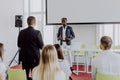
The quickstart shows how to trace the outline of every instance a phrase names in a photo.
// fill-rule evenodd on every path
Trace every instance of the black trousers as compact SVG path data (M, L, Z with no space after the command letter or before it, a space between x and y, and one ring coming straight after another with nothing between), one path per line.
M27 80L32 80L31 76L30 78L29 76L30 70L32 71L34 67L37 67L35 66L39 65L34 63L30 65L29 63L29 65L24 63L22 63L23 70L24 68L26 71Z
M32 71L33 68L26 68L25 71L26 69L27 80L32 80L31 76L30 78L29 75L30 69Z

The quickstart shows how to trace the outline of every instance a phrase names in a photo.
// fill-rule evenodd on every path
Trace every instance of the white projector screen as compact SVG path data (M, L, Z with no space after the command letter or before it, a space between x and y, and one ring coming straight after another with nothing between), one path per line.
M61 23L61 19L62 17L66 17L68 19L68 23L71 24L97 24L114 23L120 23L120 0L46 0L46 24L50 25L48 24L54 25L59 24Z

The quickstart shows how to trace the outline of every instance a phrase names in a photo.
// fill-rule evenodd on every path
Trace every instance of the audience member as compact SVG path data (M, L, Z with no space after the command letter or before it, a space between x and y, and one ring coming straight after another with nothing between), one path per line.
M1 79L0 80L5 78L6 77L6 73L7 69L3 62L4 49L4 47L3 43L0 43L0 77Z
M46 45L42 50L42 54L40 59L40 63L39 66L38 66L33 69L32 76L33 80L66 80L66 77L64 72L60 69L58 61L57 54L55 47L51 45Z
M43 45L44 45L42 37L41 32L35 29L34 29L36 25L36 21L35 17L31 16L29 16L27 20L28 28L25 29L20 31L18 38L18 47L20 48L19 59L19 63L23 62L22 63L22 65L23 69L24 69L26 70L27 78L28 79L32 80L31 79L30 77L29 79L29 74L30 70L31 70L36 66L39 64L40 54L40 49L42 49Z
M56 48L58 57L58 61L60 65L60 68L67 74L69 78L68 79L70 78L71 80L71 73L70 66L68 61L64 59L64 55L61 47L59 44L54 44L55 48Z
M115 53L110 50L110 49L112 45L112 39L108 36L103 36L100 41L100 47L103 51L101 52L104 53L98 56L93 59L92 72L92 76L93 80L96 80L96 75L97 73L104 74L120 75L120 61L119 63L120 59L120 54Z

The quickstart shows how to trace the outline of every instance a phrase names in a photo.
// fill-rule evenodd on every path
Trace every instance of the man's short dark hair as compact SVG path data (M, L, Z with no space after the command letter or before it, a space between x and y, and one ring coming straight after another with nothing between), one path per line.
M67 22L67 19L68 18L64 17L60 20L66 20Z
M34 16L29 16L27 19L27 21L28 25L32 25L35 24L36 20Z

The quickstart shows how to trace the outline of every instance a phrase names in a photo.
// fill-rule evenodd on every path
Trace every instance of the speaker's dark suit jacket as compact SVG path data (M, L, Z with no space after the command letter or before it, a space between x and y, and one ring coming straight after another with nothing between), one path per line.
M25 29L20 31L18 38L18 46L20 49L19 58L19 62L22 61L23 65L23 67L27 68L28 66L28 68L37 66L39 64L40 56L40 49L42 49L43 45L44 45L41 33L39 32L41 31L36 30L33 28L29 26L29 27Z
M65 27L67 27L66 30L65 34L66 38L67 38L71 39L67 41L66 42L67 45L71 45L71 41L74 37L75 39L75 35L73 31L72 27L68 26ZM63 38L63 26L61 26L58 31L57 39L59 37L61 37ZM60 45L62 45L63 41L64 40L60 40Z

